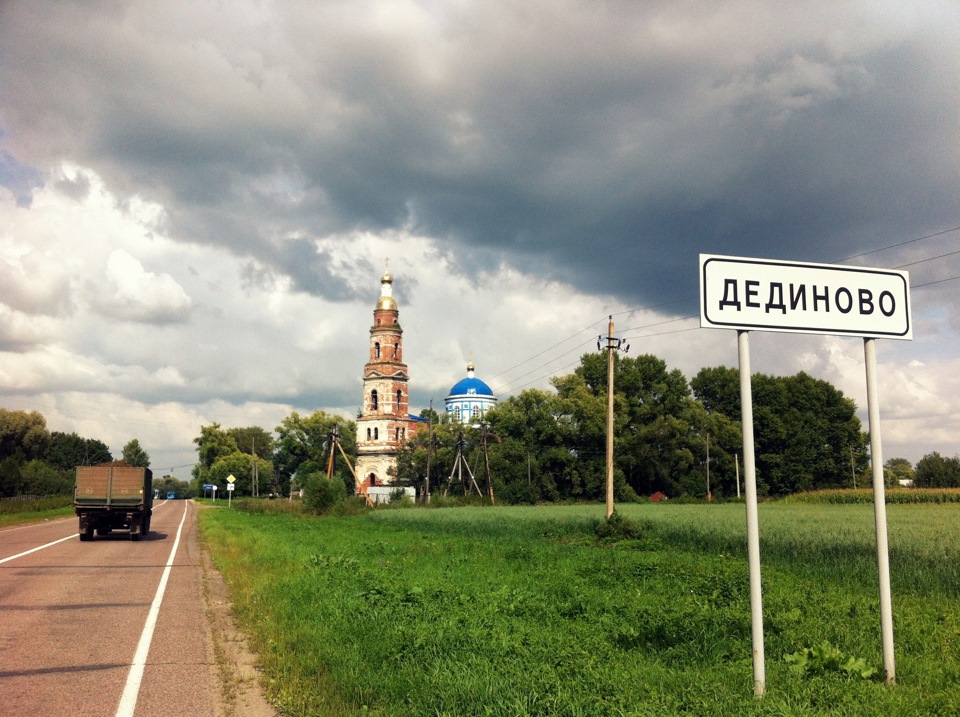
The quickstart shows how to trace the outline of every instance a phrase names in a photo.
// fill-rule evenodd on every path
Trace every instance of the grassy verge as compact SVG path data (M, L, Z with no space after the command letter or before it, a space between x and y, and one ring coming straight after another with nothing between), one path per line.
M0 501L0 527L24 523L37 522L64 517L74 514L71 496L51 496L47 497L20 500L12 499Z
M891 690L866 673L881 667L872 516L869 506L761 505L761 522L768 695L758 702L753 696L748 586L742 506L635 506L622 508L632 530L598 538L602 506L377 511L361 516L323 519L219 510L202 512L200 526L231 589L236 611L261 657L271 699L288 715L795 715L960 714L960 576L939 561L955 562L960 505L890 506L899 686Z

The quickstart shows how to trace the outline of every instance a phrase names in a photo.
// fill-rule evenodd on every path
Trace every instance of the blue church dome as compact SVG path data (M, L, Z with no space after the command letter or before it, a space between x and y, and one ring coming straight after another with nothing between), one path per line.
M445 399L446 412L452 415L460 422L467 423L480 420L486 412L495 406L497 400L489 386L481 380L475 377L473 364L471 361L467 367L467 377L457 382L451 389L449 394Z
M468 377L461 380L452 387L448 396L478 395L489 396L493 396L493 392L487 384L480 379Z

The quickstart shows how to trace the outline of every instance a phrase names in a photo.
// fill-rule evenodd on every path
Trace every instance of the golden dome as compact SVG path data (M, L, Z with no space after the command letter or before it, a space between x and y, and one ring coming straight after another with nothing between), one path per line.
M377 310L398 310L397 304L392 297L392 283L393 279L388 270L385 271L381 278L381 295L376 307Z

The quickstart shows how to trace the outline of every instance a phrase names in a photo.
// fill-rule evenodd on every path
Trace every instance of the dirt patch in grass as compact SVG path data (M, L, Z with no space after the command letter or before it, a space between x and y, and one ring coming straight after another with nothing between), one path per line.
M260 684L261 674L256 663L256 657L248 647L246 635L237 628L233 615L228 586L214 565L209 552L205 545L202 551L203 591L206 612L212 635L214 650L219 670L222 699L222 717L278 717L279 713L266 699Z

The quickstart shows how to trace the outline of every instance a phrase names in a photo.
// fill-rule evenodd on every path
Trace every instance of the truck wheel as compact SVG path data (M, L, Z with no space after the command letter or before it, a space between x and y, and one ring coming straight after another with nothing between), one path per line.
M133 522L130 527L130 536L132 541L139 541L145 531L146 519L142 514L137 522Z
M79 537L81 541L89 541L93 540L94 529L93 526L87 526L85 530L81 532Z

